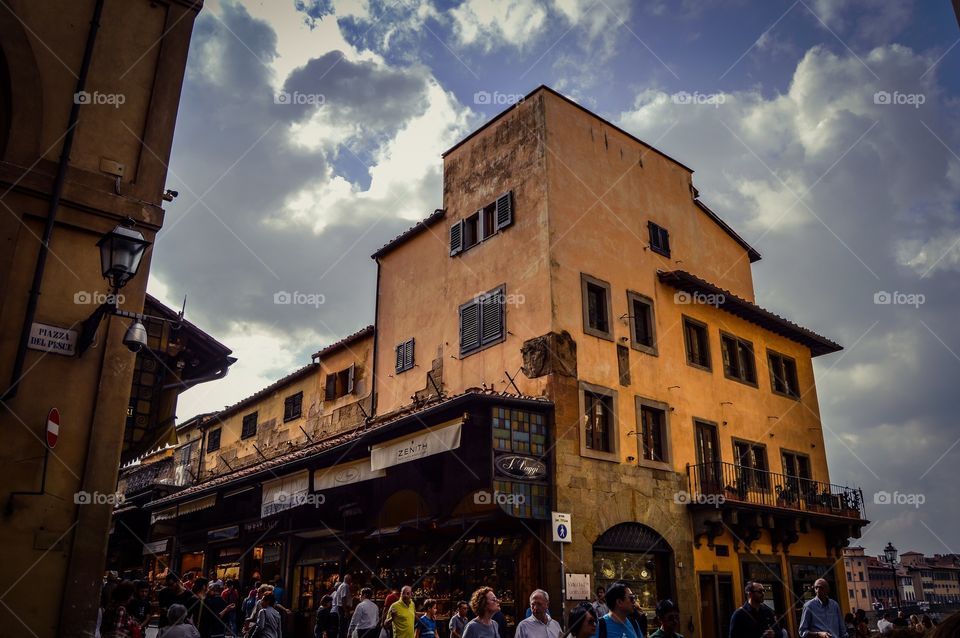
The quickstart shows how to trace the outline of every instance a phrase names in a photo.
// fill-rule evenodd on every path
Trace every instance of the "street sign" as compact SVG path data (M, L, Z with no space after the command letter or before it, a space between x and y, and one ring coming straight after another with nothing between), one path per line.
M68 356L74 356L76 351L78 331L46 324L34 322L31 327L27 348Z
M57 408L55 407L48 412L46 431L46 441L49 448L54 448L58 441L60 424L60 414Z
M571 533L571 517L569 513L552 512L552 518L553 540L555 542L568 543L572 542Z

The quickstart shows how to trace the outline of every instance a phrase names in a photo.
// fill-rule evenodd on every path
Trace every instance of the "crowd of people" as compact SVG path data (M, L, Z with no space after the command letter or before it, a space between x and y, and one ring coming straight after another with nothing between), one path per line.
M160 609L158 625L161 638L285 638L289 610L284 606L286 591L279 577L273 584L257 583L243 596L236 580L212 580L187 574L182 580L171 572L155 596ZM655 627L648 627L649 621L628 584L618 582L607 588L597 588L595 600L581 602L570 611L565 627L549 614L550 595L543 588L532 591L524 619L515 624L513 638L681 638L679 605L666 598L655 606ZM429 597L417 607L410 584L388 592L381 608L374 600L371 587L359 588L359 601L355 606L352 576L346 575L330 592L321 596L314 618L313 638L440 638L437 630L439 602ZM863 609L843 615L838 602L830 598L828 581L819 578L814 585L815 597L804 604L799 625L799 638L869 638L874 632L885 638L954 638L960 635L960 613L938 624L928 616L897 617L887 612L872 631ZM152 614L151 588L145 581L112 581L104 588L98 635L103 638L143 638ZM510 638L507 621L493 587L481 587L466 601L457 602L447 624L449 638ZM760 582L747 582L744 602L730 617L729 638L790 638L783 615L778 616L764 601L766 587Z

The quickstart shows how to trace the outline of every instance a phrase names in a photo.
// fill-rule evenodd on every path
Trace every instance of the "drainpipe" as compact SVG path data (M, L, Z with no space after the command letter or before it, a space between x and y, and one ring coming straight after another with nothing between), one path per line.
M20 338L12 372L10 386L0 399L4 404L16 396L23 370L30 333L36 314L46 261L55 224L57 212L65 181L81 104L73 98L66 132L52 189L44 231L38 254ZM84 91L103 9L104 0L96 0L74 95Z
M379 324L379 300L381 269L381 263L379 258L375 259L377 266L375 305L374 328L373 361L372 365L371 412L371 420L377 413L377 401L378 397L377 390L377 357L379 337L380 337L378 328Z

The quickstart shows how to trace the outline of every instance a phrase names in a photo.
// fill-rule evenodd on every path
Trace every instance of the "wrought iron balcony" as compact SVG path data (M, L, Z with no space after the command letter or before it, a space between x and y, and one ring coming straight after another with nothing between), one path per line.
M687 466L691 506L728 504L732 505L743 504L859 519L864 518L862 490L816 481L806 478L775 473L725 462L714 462Z

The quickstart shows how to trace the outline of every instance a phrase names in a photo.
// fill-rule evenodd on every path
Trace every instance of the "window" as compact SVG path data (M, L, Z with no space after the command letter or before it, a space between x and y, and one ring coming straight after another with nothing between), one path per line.
M396 364L395 371L399 373L413 368L414 364L414 339L412 338L407 341L401 343L396 346Z
M791 358L773 351L768 350L768 361L770 370L771 382L773 392L779 394L793 398L798 398L800 397L796 366L795 360Z
M609 453L613 451L612 441L613 437L614 404L612 396L585 391L584 398L585 447L590 450Z
M610 285L606 282L581 273L584 333L613 341L611 326L611 308Z
M302 391L286 398L284 402L284 421L292 420L300 417L302 412L302 405L303 393Z
M653 222L648 221L649 240L650 248L655 252L667 257L670 257L669 235L667 230Z
M633 348L655 355L657 354L655 338L655 326L653 308L653 301L648 297L628 291L627 295L631 334L631 344Z
M767 488L769 483L767 474L768 468L766 450L763 445L741 441L734 441L734 452L737 474L738 488L742 489L755 488Z
M509 191L465 219L453 223L450 229L450 255L454 256L470 248L491 237L503 229L511 225L513 221L513 202L512 191Z
M638 426L637 430L638 442L638 458L648 461L663 463L667 462L667 415L668 405L637 397Z
M754 353L752 343L727 333L721 332L721 350L723 359L724 373L726 377L732 379L756 386L756 370Z
M501 407L494 407L492 417L494 450L526 454L541 457L546 453L546 428L544 416L538 413Z
M810 480L811 476L809 456L786 450L781 450L781 454L783 473L787 476L786 481L788 489L792 490L791 498L798 495L806 495L813 486Z
M504 287L502 286L492 291L481 295L460 307L460 353L462 357L504 340L505 336L505 300Z
M355 380L355 365L351 365L350 367L336 373L328 373L326 377L325 394L325 400L334 400L354 392Z
M258 413L254 412L243 417L242 426L241 439L249 438L255 435L257 430L257 423Z
M708 370L710 370L711 363L710 358L707 326L703 323L684 316L683 320L686 351L688 364Z
M220 448L221 434L221 428L208 431L207 438L207 453L216 451Z

